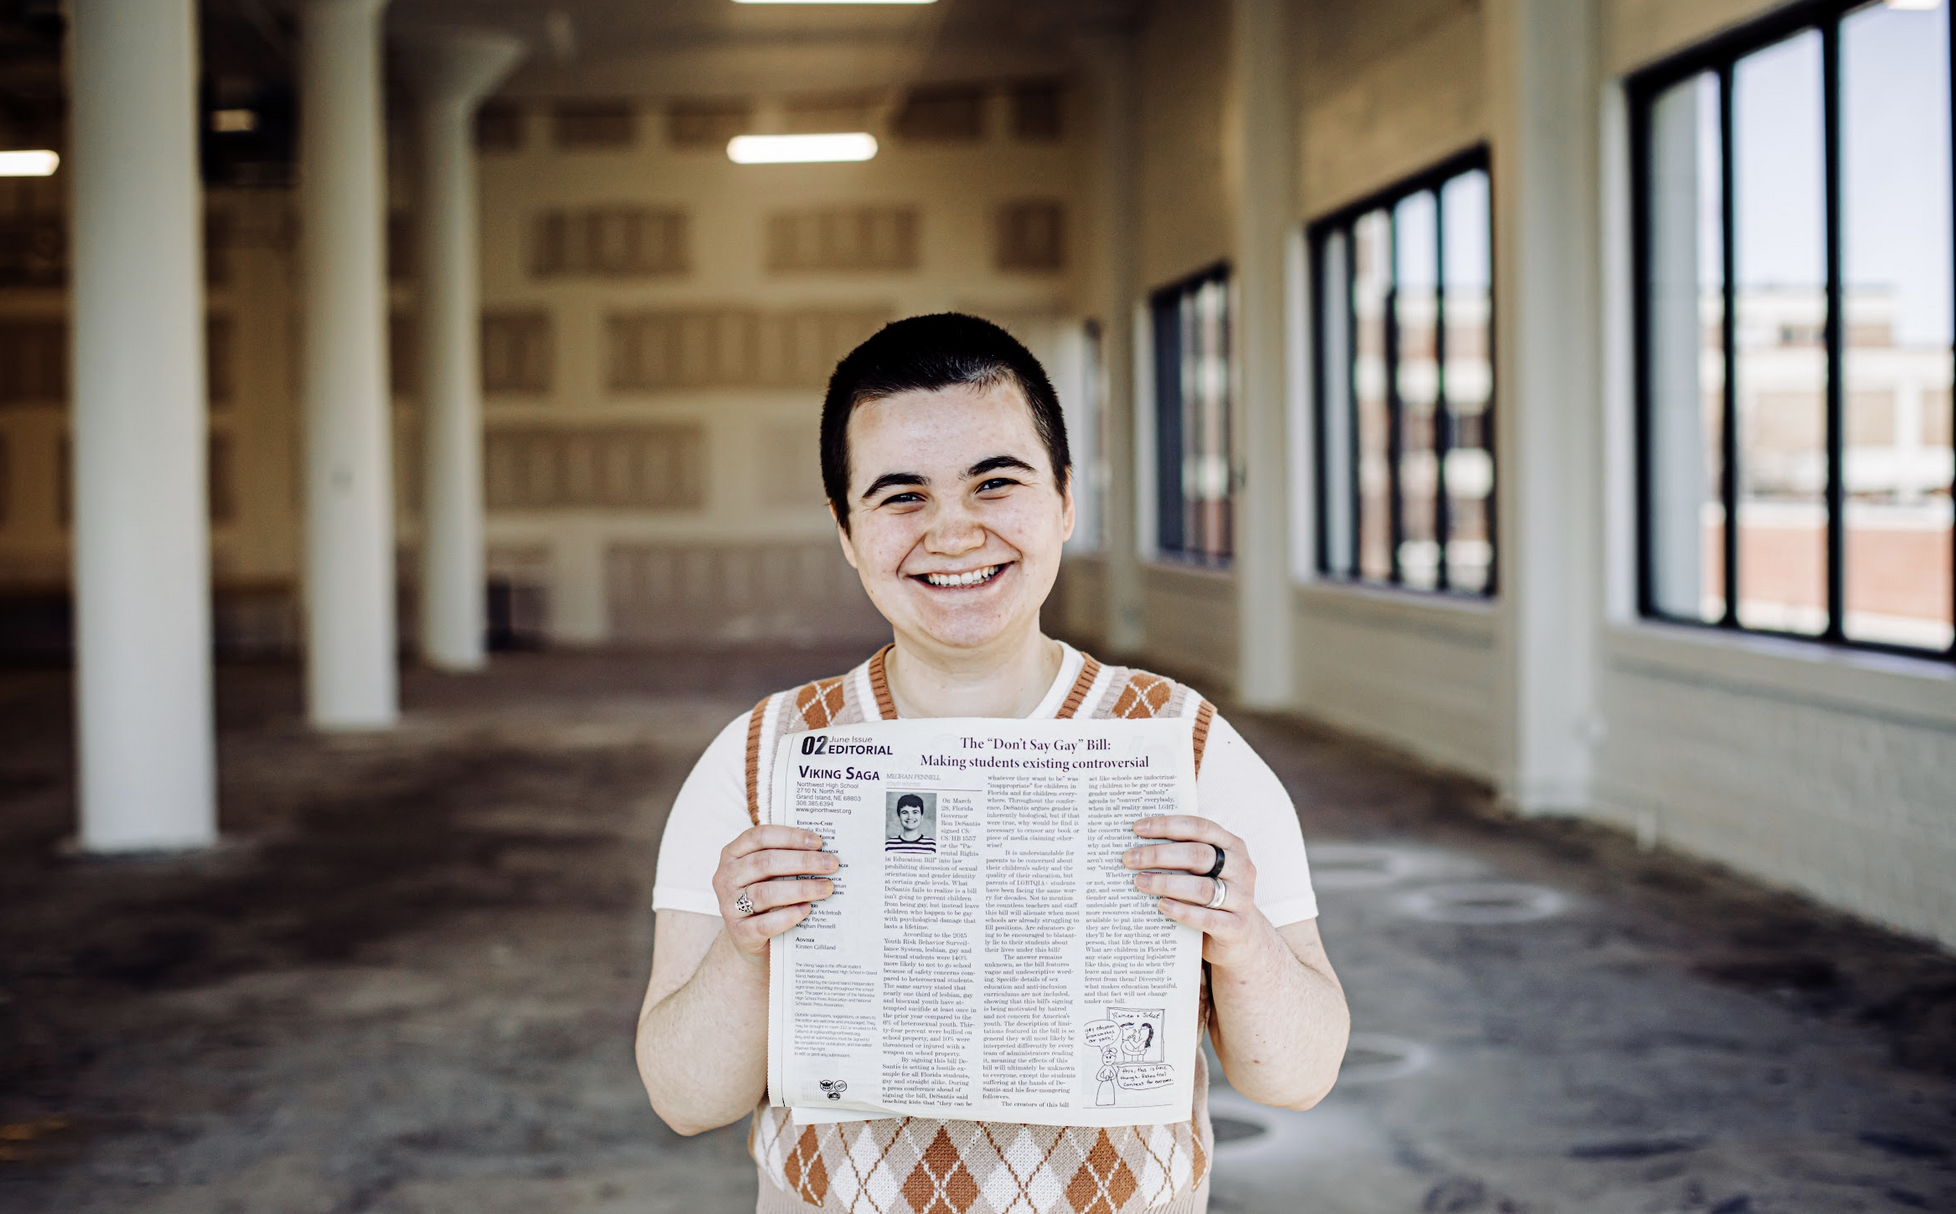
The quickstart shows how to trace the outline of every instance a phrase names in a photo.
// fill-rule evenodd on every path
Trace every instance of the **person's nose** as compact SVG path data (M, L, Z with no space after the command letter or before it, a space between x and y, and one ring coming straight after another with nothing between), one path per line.
M984 527L962 502L953 501L941 506L924 538L927 549L935 555L953 557L982 548L987 541Z

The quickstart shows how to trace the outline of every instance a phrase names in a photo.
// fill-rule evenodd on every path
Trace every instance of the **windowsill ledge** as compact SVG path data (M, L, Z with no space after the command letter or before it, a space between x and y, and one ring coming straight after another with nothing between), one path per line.
M1498 601L1332 581L1310 581L1292 585L1292 608L1302 614L1349 625L1405 633L1476 649L1491 649L1495 644Z
M1837 647L1792 639L1641 620L1610 625L1605 636L1606 660L1616 670L1859 716L1879 718L1917 727L1956 733L1956 666L1944 661Z
M1154 555L1142 559L1141 564L1144 571L1158 571L1234 584L1235 579L1234 565L1215 565L1193 560L1184 560L1170 556Z

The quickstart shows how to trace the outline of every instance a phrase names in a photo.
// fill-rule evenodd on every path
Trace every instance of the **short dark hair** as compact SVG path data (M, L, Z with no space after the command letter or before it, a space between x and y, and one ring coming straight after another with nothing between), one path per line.
M925 807L923 800L917 793L907 793L899 796L896 804L898 809L911 805L916 806L921 812Z
M848 421L857 405L911 391L931 391L959 385L982 388L1009 382L1018 387L1031 409L1035 429L1047 453L1062 493L1069 480L1071 464L1063 412L1046 372L1030 351L1007 331L992 322L961 313L949 312L905 318L886 325L843 358L830 378L821 416L820 462L825 493L843 530L849 527L848 481L849 477Z

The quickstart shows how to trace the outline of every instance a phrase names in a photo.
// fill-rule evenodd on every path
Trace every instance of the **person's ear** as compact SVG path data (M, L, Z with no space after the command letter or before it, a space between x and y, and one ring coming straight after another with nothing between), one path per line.
M1062 542L1069 540L1074 533L1077 521L1076 505L1073 490L1073 470L1070 466L1061 472L1061 493L1063 505L1062 528Z
M837 515L833 502L829 502L828 507L831 517L837 528L837 537L845 559L852 569L860 570L853 548L852 537L849 531L843 527L840 519Z

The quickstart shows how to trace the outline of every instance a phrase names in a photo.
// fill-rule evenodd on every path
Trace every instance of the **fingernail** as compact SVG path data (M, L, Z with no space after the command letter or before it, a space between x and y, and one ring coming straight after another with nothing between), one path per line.
M1129 867L1135 866L1136 860L1136 850L1130 850L1123 853L1122 858L1123 864Z

